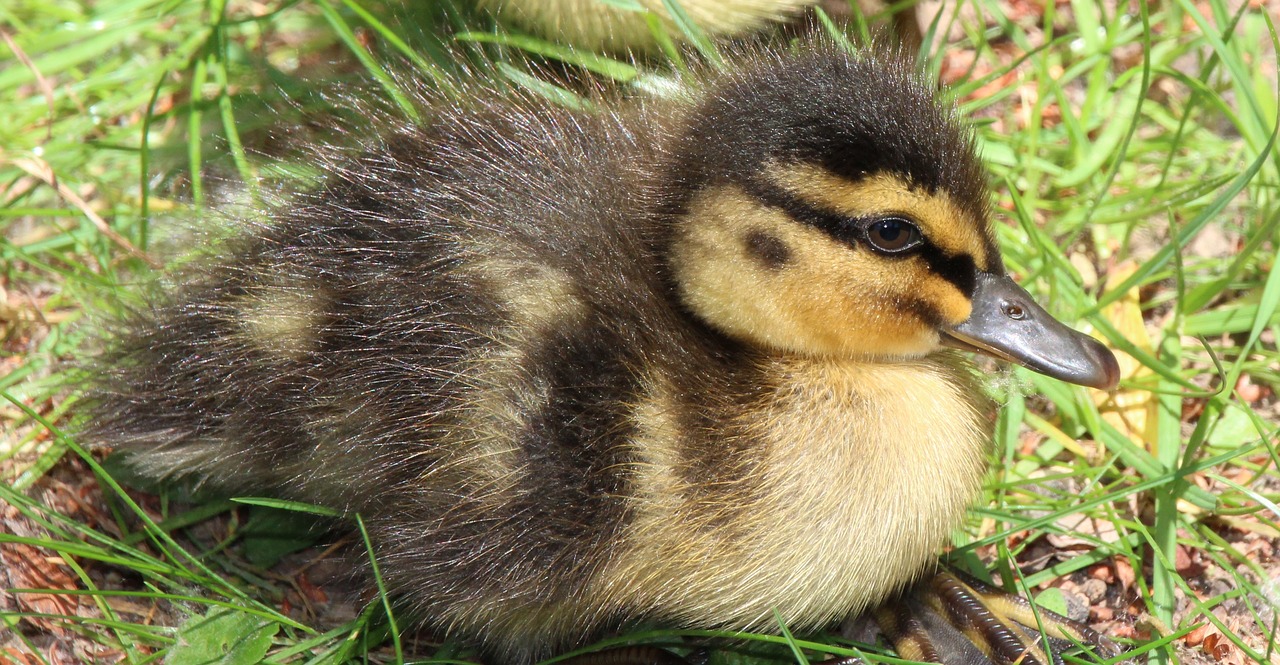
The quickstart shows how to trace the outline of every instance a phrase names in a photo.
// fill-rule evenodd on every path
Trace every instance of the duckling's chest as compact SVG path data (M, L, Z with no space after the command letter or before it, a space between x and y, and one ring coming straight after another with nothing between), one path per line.
M874 600L917 575L959 524L981 486L990 434L990 408L966 370L947 363L927 360L919 363L882 365L831 362L798 364L781 384L773 418L766 419L761 438L765 443L760 512L773 513L778 527L764 535L765 549L784 548L786 543L812 543L779 563L793 566L794 597L813 599L799 601L793 611L797 618L823 609L806 603L838 602L840 598L855 599L858 606ZM774 560L762 551L762 560Z
M825 361L778 361L772 393L740 418L746 423L733 429L755 449L756 462L724 496L735 496L739 505L710 507L671 499L684 489L662 470L664 460L649 460L637 477L639 508L625 578L640 580L656 596L648 601L669 616L700 622L714 616L719 623L769 627L775 608L788 623L819 625L876 603L919 574L960 521L981 485L990 431L989 406L967 371L951 358L887 365ZM722 512L719 521L689 518L711 509Z

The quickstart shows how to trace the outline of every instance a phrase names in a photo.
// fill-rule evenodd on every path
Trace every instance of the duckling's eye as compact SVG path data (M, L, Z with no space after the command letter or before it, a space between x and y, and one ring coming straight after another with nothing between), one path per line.
M898 218L885 218L875 222L868 226L866 231L867 241L874 250L884 253L895 254L911 250L918 246L922 239L919 229L912 223L904 219Z

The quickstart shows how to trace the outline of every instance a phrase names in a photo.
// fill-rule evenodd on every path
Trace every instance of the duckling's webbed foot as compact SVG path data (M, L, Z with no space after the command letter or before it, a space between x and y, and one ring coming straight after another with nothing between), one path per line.
M1079 645L1104 659L1120 654L1118 645L1085 625L1044 609L1034 607L1026 600L959 573L943 571L922 583L899 600L881 607L876 614L877 622L902 658L948 665L1062 665L1058 654Z

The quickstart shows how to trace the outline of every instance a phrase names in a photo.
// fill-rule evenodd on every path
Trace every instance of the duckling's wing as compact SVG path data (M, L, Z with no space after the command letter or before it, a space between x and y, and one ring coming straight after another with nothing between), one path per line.
M445 105L432 108L433 122L395 126L362 152L327 162L328 177L318 190L295 197L265 213L269 221L230 241L217 258L188 270L177 287L128 317L101 364L107 370L94 392L93 440L125 448L146 448L144 464L156 475L204 475L227 484L322 484L325 475L347 478L341 452L359 448L360 465L390 471L407 452L379 447L384 438L404 439L411 421L424 433L475 390L471 367L484 353L493 353L583 310L616 310L621 283L629 304L662 301L647 265L643 226L626 204L640 197L626 171L637 158L638 138L616 116L576 114L531 100L480 100L468 108Z

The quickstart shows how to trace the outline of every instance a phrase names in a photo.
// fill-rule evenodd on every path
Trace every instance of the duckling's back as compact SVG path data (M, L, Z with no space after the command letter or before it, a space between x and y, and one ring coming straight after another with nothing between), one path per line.
M653 299L653 275L643 275L645 222L622 206L645 195L642 182L623 174L628 159L647 159L633 135L611 115L577 114L527 98L519 104L431 107L433 122L396 127L354 156L329 157L328 176L319 189L289 199L268 212L266 224L247 223L250 233L231 239L216 259L187 268L172 291L131 316L127 333L114 341L100 366L108 373L91 429L96 438L140 453L135 462L159 475L196 475L236 490L243 482L259 488L266 474L274 484L363 504L364 498L350 493L349 473L384 474L390 484L436 467L399 448L410 431L431 451L441 435L458 442L457 424L439 422L472 407L471 394L528 378L502 375L503 355L531 349L573 319L597 317L624 280L630 294ZM325 494L329 474L339 479L342 491ZM343 463L353 449L360 458L354 466Z

